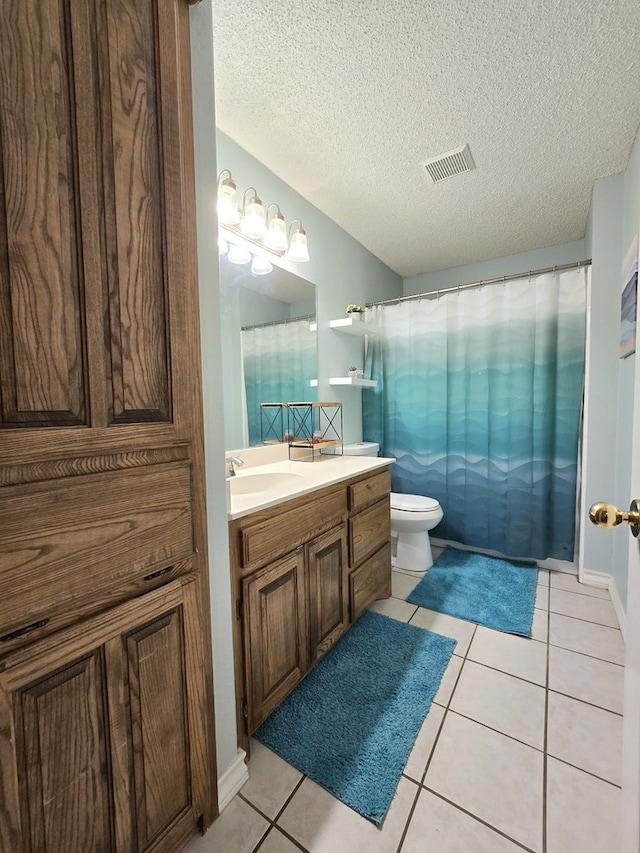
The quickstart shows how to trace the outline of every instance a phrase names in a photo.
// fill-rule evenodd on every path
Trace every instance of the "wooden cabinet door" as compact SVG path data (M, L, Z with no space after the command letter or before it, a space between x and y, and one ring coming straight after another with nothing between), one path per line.
M187 577L7 657L0 678L0 755L3 785L3 819L0 823L0 850L48 853L117 853L175 851L195 832L207 793L194 769L206 759L204 700L194 683L204 658L195 577Z
M310 660L313 664L333 645L346 629L349 623L348 604L348 581L346 525L342 524L337 528L319 537L306 546L309 590Z
M307 596L304 571L304 549L300 548L295 552L270 565L243 581L244 623L244 640L248 733L252 733L299 681L307 670L308 653Z
M34 672L35 680L17 689L12 697L16 738L17 762L12 761L3 771L17 771L20 812L13 815L13 842L2 850L55 851L102 853L116 849L113 807L110 779L108 716L105 698L106 674L103 650L99 648L63 664L64 654L52 662L57 669ZM18 820L21 830L15 825Z
M170 578L194 567L199 601L208 601L190 72L188 0L1 0L0 21L0 603L0 671L16 655L156 585L161 572ZM0 841L14 833L18 813L33 849L135 851L158 844L193 790L206 827L217 811L210 647L195 667L190 644L178 648L176 637L191 630L183 617L171 617L166 624L129 637L126 666L95 644L86 661L77 650L85 642L79 635L51 658L11 696L23 743L20 759L29 781L32 766L49 766L29 813L3 808L17 784L10 769L0 768ZM119 837L129 795L107 807L104 794L110 779L103 766L105 716L100 701L105 676L109 700L134 686L137 773L130 794L141 815L132 819L137 831ZM153 668L163 655L173 674L182 658L188 694L195 691L205 737L198 740L202 756L188 771L200 777L186 785L182 764L171 781L153 749L182 736L184 720L177 720L180 685L174 676L164 682ZM53 754L53 732L59 724L68 766ZM211 641L207 614L196 623L206 648ZM116 794L127 773L113 775ZM58 722L59 707L69 708L68 720ZM111 747L131 739L121 731Z

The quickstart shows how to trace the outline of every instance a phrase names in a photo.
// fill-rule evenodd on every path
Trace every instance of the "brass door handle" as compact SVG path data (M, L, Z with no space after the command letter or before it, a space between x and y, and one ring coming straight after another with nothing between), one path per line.
M611 503L599 502L592 505L589 511L589 517L592 523L599 527L607 529L612 529L622 524L630 524L632 535L636 538L640 538L640 501L636 499L631 501L630 507L628 512L621 510Z

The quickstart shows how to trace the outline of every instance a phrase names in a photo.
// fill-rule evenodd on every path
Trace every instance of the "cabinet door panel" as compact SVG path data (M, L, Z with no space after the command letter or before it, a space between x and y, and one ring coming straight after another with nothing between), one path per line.
M378 598L385 598L391 596L391 548L389 542L351 573L349 577L349 590L350 618L354 622L370 604Z
M245 606L245 650L247 657L247 677L248 725L250 734L302 678L307 667L307 652L308 634L306 616L306 592L304 584L304 553L301 549L243 582L243 598Z
M163 151L160 142L161 121L159 52L156 2L152 0L117 0L103 5L104 18L99 22L103 69L102 76L109 95L102 100L104 126L107 130L103 152L104 163L107 240L114 248L109 269L109 308L112 379L112 418L114 423L171 420L171 400L165 312L167 304L164 205Z
M390 508L388 496L382 500L351 518L349 522L350 539L349 544L350 549L349 562L352 568L356 566L367 557L372 554L390 540Z
M44 678L19 693L15 699L18 703L19 759L23 824L29 827L28 850L73 853L107 853L115 848L112 843L112 812L107 751L104 670L102 655L99 650L57 673Z
M307 562L309 574L309 609L311 662L315 662L330 648L346 629L348 622L347 597L347 559L346 524L315 540L307 546Z
M185 700L185 676L182 613L179 608L126 636L126 642L129 665L129 676L134 767L134 784L137 815L137 832L139 849L144 850L171 824L183 813L187 813L191 805L187 710Z
M78 153L73 127L73 83L68 0L2 0L8 7L0 31L0 85L3 109L0 136L0 427L84 424L85 414L83 332L80 311L83 290L76 177Z

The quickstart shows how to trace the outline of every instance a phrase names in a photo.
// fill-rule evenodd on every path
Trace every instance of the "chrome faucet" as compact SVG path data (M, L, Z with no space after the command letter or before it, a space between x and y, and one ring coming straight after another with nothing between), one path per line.
M241 457L237 456L232 456L226 459L226 476L231 477L236 475L235 466L241 467L244 463L244 461Z

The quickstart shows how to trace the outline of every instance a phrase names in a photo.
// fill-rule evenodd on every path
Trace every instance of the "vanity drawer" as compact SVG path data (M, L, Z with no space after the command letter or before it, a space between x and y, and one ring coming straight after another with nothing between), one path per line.
M385 544L390 542L390 504L388 494L384 499L365 510L352 517L349 522L349 565L354 567Z
M336 524L336 519L345 516L347 511L347 502L346 489L342 486L314 496L312 500L277 514L268 515L263 519L240 529L240 559L242 570L248 570L257 568L269 561L288 553Z
M61 480L4 487L2 497L2 541L0 545L0 625L0 652L14 645L13 633L35 626L34 631L48 630L110 605L126 596L144 591L188 569L193 551L191 476L190 462L177 462L129 470L70 477L61 489ZM28 538L24 537L24 514L31 512Z
M388 543L349 575L349 608L351 621L355 621L372 602L379 598L385 598L391 596L391 549Z
M378 473L373 476L355 483L348 487L348 491L349 511L356 512L385 497L390 493L390 472L388 467L385 470Z

